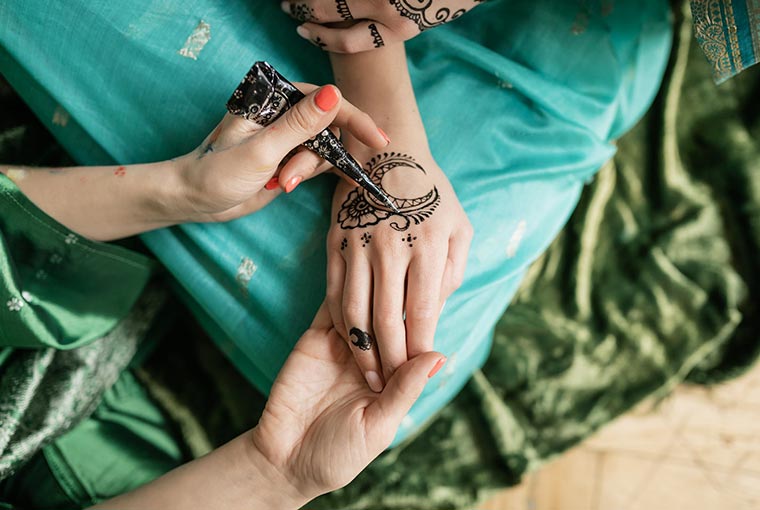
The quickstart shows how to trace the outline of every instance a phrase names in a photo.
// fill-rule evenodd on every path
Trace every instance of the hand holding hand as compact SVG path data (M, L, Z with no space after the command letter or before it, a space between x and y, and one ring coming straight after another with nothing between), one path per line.
M301 504L319 495L345 486L390 444L402 420L421 393L427 381L445 363L445 357L435 352L425 353L400 366L382 393L375 393L369 389L347 346L334 329L327 307L323 304L308 331L301 337L276 379L264 412L252 435L254 446L272 468L268 472L278 472L293 490L283 492L302 495Z
M284 0L281 7L287 14L304 23L297 30L299 35L325 50L336 53L356 53L381 47L387 44L405 41L414 37L425 30L442 25L457 18L485 0ZM349 22L335 26L335 22Z

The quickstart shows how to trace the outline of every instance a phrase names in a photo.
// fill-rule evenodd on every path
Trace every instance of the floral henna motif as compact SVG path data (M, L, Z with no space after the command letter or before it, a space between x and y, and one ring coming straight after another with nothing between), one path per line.
M417 24L420 31L422 31L442 25L459 17L467 11L467 9L461 8L453 11L447 7L443 7L437 8L433 6L436 0L389 0L390 4L394 6L401 16L407 18Z
M424 175L426 170L410 156L392 152L379 155L371 159L367 164L369 178L393 200L395 206L400 212L396 213L369 194L362 188L358 187L350 191L338 214L337 221L343 229L361 228L377 224L381 221L390 219L390 226L397 231L405 231L413 224L417 225L429 218L440 204L440 194L435 186L427 193L421 196L412 198L401 198L395 197L383 188L382 180L386 173L395 169L405 169L411 171L421 171Z

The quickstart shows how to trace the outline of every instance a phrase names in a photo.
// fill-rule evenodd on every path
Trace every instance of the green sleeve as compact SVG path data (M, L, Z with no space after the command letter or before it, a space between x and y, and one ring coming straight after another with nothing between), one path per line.
M101 337L111 329L129 312L151 275L153 264L148 258L119 246L90 241L69 230L48 216L25 197L10 179L0 173L0 346L31 347L75 348Z

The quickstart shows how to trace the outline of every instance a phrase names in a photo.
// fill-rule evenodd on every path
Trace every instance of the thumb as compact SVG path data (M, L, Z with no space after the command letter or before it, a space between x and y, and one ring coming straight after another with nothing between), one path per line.
M331 124L339 112L342 99L339 89L332 85L326 85L309 94L287 111L273 123L262 130L257 137L259 143L268 148L267 153L273 156L277 162L281 161L289 152L302 143L318 134Z
M395 372L378 398L366 409L365 418L369 437L380 438L385 442L384 448L391 442L401 422L421 394L427 382L443 365L446 361L446 357L436 352L427 352L417 356L400 366Z

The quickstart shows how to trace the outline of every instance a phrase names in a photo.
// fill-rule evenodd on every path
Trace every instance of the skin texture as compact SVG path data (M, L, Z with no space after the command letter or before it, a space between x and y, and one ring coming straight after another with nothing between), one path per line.
M430 153L422 122L417 111L402 44L395 44L372 52L349 55L331 55L336 81L353 101L367 108L392 141L383 152L372 151L350 136L343 137L346 148L364 164L373 180L395 199L401 214L395 214L357 189L341 181L336 189L333 201L333 223L327 239L328 260L327 301L336 329L349 344L360 368L373 388L370 373L380 373L384 381L388 381L396 369L409 359L433 349L433 342L439 315L445 300L461 284L472 234L472 228L447 178ZM354 327L375 339L371 349L362 349L354 343L356 336L349 334ZM374 80L362 79L362 75L373 73Z
M402 42L412 38L424 31L453 21L485 0L297 0L287 0L282 3L282 9L287 13L302 23L298 30L299 35L328 51L338 53L356 53L379 48L387 44ZM304 16L303 12L308 12L310 16Z
M343 99L335 87L339 101L327 112L316 105L317 86L298 84L309 95L274 123L264 129L240 117L227 115L194 152L174 160L148 164L46 169L0 165L0 173L6 174L32 202L63 225L85 237L95 240L108 241L180 223L228 221L259 210L276 197L282 188L291 191L295 185L328 169L329 165L312 152L298 146L329 126L341 128L376 149L386 147L387 142L372 119ZM274 176L274 186L265 187Z
M317 496L345 486L390 444L400 423L422 391L431 373L446 360L440 353L427 353L403 364L379 395L369 389L346 344L335 332L327 309L324 304L318 312L311 327L299 340L275 381L263 415L255 428L206 456L179 468L137 490L98 505L99 509L130 509L160 508L165 510L201 508L296 510Z

